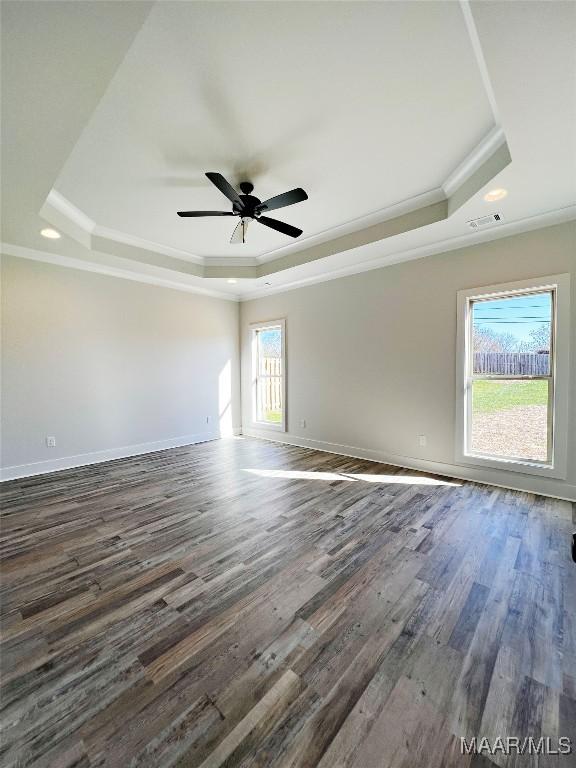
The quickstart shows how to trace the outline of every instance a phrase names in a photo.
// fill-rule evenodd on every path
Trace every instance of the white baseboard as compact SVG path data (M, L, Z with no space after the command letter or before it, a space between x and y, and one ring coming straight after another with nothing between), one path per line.
M246 427L241 430L243 435L335 454L352 457L458 479L466 480L571 501L576 501L576 486L557 479L523 475L519 478L514 478L515 485L505 482L508 472L450 464L396 454L391 454L377 450L326 442L310 438L305 438L288 433Z
M208 432L186 435L159 441L154 441L117 448L87 453L50 460L6 467L0 469L0 482L74 468L163 450L215 440L221 437L219 431ZM236 435L240 434L240 429L236 428L232 431Z
M246 428L234 428L233 433L306 448L353 457L449 477L477 482L576 502L576 485L549 478L523 476L516 486L503 481L502 473L492 470L461 466L394 454L389 454L381 451L327 442L280 432ZM211 441L222 437L218 431L212 431L111 449L27 464L9 466L0 469L0 482L74 468L153 452L188 445Z

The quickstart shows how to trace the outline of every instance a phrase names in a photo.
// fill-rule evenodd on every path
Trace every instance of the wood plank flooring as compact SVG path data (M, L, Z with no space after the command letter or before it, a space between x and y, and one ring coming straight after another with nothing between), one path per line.
M575 766L576 756L460 755L460 737L571 737L576 751L576 566L571 562L572 504L533 495L423 475L365 461L249 439L238 439L185 447L4 484L2 540L2 765L68 768L147 766L299 768L433 768L534 765Z

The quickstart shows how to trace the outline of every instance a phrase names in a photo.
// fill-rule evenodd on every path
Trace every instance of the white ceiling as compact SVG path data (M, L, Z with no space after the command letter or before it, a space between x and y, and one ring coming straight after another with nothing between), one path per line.
M307 189L309 202L271 214L303 229L306 238L438 187L495 124L467 33L463 15L458 3L209 3L161 2L153 8L56 181L55 188L99 225L204 256L259 256L287 244L286 236L262 226L252 226L246 245L228 244L235 222L224 219L186 220L176 218L177 209L231 210L231 204L205 179L204 171L219 171L236 183L247 177L255 186L255 194L264 199L297 186Z
M200 291L249 296L433 252L471 241L466 221L494 210L502 212L506 224L481 236L492 237L573 216L576 202L576 4L556 1L408 2L269 3L167 2L154 3L110 2L3 2L3 238L5 251ZM190 268L194 257L227 257L263 264L336 235L388 217L390 207L437 191L491 130L504 133L513 161L488 186L506 186L510 195L498 205L484 203L481 190L445 221L230 286L225 277L202 278ZM273 215L305 230L299 241L253 224L247 245L228 245L233 219L180 220L174 212L184 209L228 209L227 200L203 177L206 170L221 171L235 183L248 177L262 199L302 185L311 199ZM38 216L52 188L102 230L147 247L146 252L106 254L80 236L47 242L37 234L45 222ZM162 262L150 252L173 253L180 258Z

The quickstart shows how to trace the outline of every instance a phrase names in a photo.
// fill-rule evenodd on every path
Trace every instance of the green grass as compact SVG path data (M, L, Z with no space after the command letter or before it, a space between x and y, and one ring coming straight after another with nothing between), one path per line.
M265 411L265 421L272 423L281 423L282 419L282 415L281 411Z
M518 406L537 405L547 405L548 399L548 382L543 380L527 381L511 381L501 382L497 381L475 380L473 384L473 412L495 412L514 408Z

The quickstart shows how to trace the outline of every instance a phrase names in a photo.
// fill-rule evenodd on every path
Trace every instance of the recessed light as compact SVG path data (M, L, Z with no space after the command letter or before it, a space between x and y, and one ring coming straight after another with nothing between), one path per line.
M237 282L237 280L233 278L229 279L227 281L228 284L236 284Z
M46 238L51 239L60 239L61 237L60 233L55 230L56 229L49 228L45 228L40 231L41 235Z
M493 202L498 201L506 197L508 193L506 189L501 188L497 188L490 191L484 195L484 200L487 202Z

